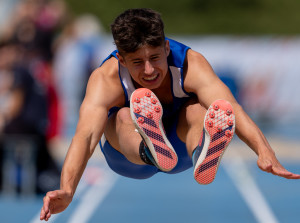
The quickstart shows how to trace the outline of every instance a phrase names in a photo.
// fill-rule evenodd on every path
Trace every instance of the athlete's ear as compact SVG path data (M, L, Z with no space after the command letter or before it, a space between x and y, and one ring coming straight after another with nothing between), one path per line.
M117 57L119 61L122 66L126 67L125 60L123 56L118 53L116 53Z
M170 51L170 47L169 40L166 40L165 43L165 48L167 56L169 56Z

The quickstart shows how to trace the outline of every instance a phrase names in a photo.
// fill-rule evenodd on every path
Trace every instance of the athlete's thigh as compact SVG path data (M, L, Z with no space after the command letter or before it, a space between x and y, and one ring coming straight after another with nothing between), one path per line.
M129 136L127 139L131 139L130 138L130 134L139 134L134 131L135 128L130 116L129 109L127 108L123 108L110 115L107 123L106 128L104 133L105 137L102 136L100 146L105 158L107 163L112 170L117 173L123 176L138 179L145 179L150 177L160 171L154 166L148 165L141 165L135 164L129 161L127 157L120 151L119 134L127 134L123 137ZM120 125L124 125L122 126L129 130L120 131Z
M203 122L206 111L206 109L201 105L196 97L191 97L181 108L179 114L179 118L177 128L177 134L180 140L181 140L186 143L186 141L187 135L190 129L193 128L201 132L203 128Z
M107 140L113 148L120 152L120 148L119 137L120 131L118 131L121 125L126 125L126 129L128 129L128 131L123 131L122 133L124 134L132 132L134 135L134 129L135 129L134 125L130 116L130 109L126 107L124 107L113 113L109 116L104 133L105 136Z

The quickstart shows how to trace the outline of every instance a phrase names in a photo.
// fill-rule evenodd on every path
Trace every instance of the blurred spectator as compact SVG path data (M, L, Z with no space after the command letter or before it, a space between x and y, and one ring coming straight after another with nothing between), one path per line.
M55 54L53 62L53 68L58 92L62 107L62 136L69 137L73 135L75 130L78 117L78 111L81 103L84 96L86 83L91 72L93 70L98 66L101 59L99 55L102 50L102 38L101 40L102 32L102 28L97 18L91 15L82 15L71 22L67 25L60 36L57 40L55 46Z
M102 49L102 28L97 18L91 15L86 15L71 19L67 6L63 0L14 0L15 8L10 10L11 14L2 24L0 36L1 45L0 50L0 150L1 164L11 169L11 166L2 160L2 155L7 156L3 151L12 150L18 150L14 156L17 166L17 175L15 176L17 185L21 182L20 166L32 159L36 160L37 175L36 182L36 190L41 193L58 187L59 179L59 169L49 153L48 147L50 142L58 136L70 136L75 129L75 124L78 117L78 110L85 92L85 85L91 72L99 65ZM36 155L27 160L27 147L32 149ZM22 186L18 185L19 192ZM0 176L0 182L3 177L8 176Z
M0 69L1 74L0 99L0 132L2 144L1 155L6 145L12 144L6 141L23 140L26 135L29 143L33 137L35 145L31 146L36 148L36 156L37 178L36 185L37 192L44 192L58 187L59 179L59 170L55 162L49 154L48 147L48 141L59 133L59 101L56 92L56 88L53 81L52 69L51 65L53 56L52 45L54 39L64 22L64 19L67 14L64 2L59 0L48 1L44 0L23 0L17 6L15 12L3 32L1 38Z
M48 120L47 115L47 93L37 81L32 76L29 70L20 61L23 57L24 51L23 46L18 43L12 42L1 45L0 49L0 77L1 81L0 92L0 129L2 145L1 153L3 152L3 148L13 140L15 144L20 138L24 139L25 135L29 141L33 141L35 145L30 145L37 150L30 151L36 153L36 172L37 176L36 187L36 192L44 192L51 188L57 188L59 181L59 170L56 164L49 154L46 139L46 133ZM49 181L47 185L39 180L41 178L45 178L45 175L51 175L53 181ZM16 160L16 164L18 164L18 160Z
M3 30L6 26L7 21L10 19L11 14L14 9L16 5L20 0L1 0L0 3L0 36L2 35L3 31Z
M1 102L2 131L6 133L20 133L18 132L33 133L40 132L44 134L46 126L46 108L45 91L37 85L29 72L19 61L22 57L22 52L24 52L21 45L11 42L2 45L0 49L0 65L1 77L4 81L1 85ZM31 109L30 105L39 105L35 108L34 106Z
M65 2L61 0L22 0L17 5L8 22L1 38L3 41L13 39L19 42L25 49L24 55L22 59L23 64L27 67L35 80L46 89L47 94L49 122L48 121L47 139L50 140L59 134L61 120L59 100L57 95L52 73L52 63L53 53L52 46L54 40L64 25L69 15Z

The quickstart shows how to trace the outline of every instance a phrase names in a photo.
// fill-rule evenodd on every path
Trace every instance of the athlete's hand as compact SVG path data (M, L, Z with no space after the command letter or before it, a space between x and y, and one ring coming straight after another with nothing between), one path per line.
M260 169L267 172L271 173L275 175L289 179L300 179L300 175L299 174L295 174L285 169L280 163L276 157L274 152L271 150L266 150L264 153L259 155L258 157L257 164Z
M62 190L57 190L55 191L51 191L47 193L43 200L43 206L41 210L40 216L40 220L43 220L48 221L52 214L60 213L66 209L72 200L73 197L72 194Z

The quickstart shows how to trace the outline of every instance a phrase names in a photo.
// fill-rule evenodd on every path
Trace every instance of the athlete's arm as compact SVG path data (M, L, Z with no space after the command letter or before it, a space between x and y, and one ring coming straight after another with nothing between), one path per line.
M212 102L218 99L223 99L228 101L232 104L236 117L236 133L240 139L246 143L258 156L257 164L261 170L290 179L300 179L300 175L294 174L286 170L279 162L276 157L274 152L262 132L237 102L229 89L217 76L205 58L200 54L190 49L187 54L184 86L187 91L195 93L197 95L199 102L207 109Z
M95 148L99 141L104 131L107 119L108 110L114 106L121 106L124 102L122 87L118 77L117 59L111 58L100 67L93 72L89 80L87 87L86 95L80 108L79 119L74 137L73 138L66 157L64 163L61 176L61 183L60 190L48 192L44 198L44 203L40 217L41 220L48 220L52 214L59 213L66 209L70 202L71 202L77 186L89 159L93 153Z

